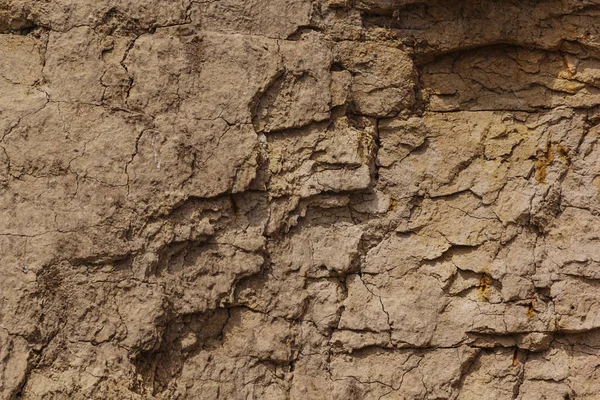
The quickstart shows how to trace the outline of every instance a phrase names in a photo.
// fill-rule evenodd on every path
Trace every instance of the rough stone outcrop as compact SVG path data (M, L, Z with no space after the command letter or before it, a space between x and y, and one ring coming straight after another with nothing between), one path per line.
M76 0L0 0L0 399L459 399L598 399L600 381L600 0Z

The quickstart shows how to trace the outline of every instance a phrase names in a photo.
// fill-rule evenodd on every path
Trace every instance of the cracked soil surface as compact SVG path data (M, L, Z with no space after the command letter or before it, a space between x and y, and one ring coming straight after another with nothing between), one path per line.
M341 400L600 399L600 0L0 0L0 399L288 399Z

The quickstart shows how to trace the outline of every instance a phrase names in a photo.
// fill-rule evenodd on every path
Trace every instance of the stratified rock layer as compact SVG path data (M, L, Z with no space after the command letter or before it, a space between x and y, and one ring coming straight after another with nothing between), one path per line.
M600 3L596 0L216 0L212 1L106 0L0 0L0 399L463 399L597 399L600 387Z

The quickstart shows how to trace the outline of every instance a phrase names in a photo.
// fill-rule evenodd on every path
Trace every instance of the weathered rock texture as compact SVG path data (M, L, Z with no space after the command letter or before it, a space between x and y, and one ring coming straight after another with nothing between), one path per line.
M599 399L600 385L600 0L76 0L0 0L0 398L7 399Z

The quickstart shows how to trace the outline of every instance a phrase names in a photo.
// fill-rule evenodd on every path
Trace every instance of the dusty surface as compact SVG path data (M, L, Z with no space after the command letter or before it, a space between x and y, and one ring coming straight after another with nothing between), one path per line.
M600 0L510 0L176 0L0 0L0 399L599 399L600 379Z

